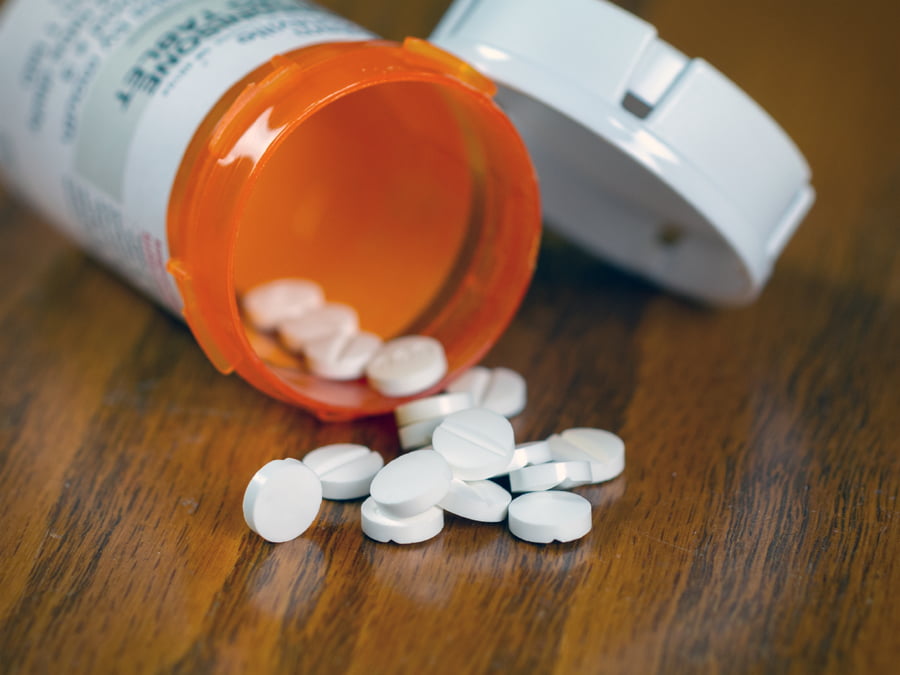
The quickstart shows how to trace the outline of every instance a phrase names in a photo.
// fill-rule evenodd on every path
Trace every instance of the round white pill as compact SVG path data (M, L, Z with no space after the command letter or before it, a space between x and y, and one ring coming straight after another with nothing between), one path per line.
M590 502L579 495L566 492L551 491L547 492L534 492L520 496L511 502L508 512L508 522L510 531L518 538L534 543L549 543L553 541L568 542L582 537L590 531L592 526Z
M548 440L538 441L517 445L516 452L524 454L527 461L527 465L534 465L549 462L553 460Z
M507 368L488 369L477 365L465 372L447 387L447 391L455 393L467 392L472 396L473 406L487 409L509 418L517 415L524 410L527 398L527 386L523 376Z
M431 444L432 436L434 431L444 419L442 416L437 418L416 422L400 428L398 432L400 444L403 450L410 450L418 448L422 448Z
M558 488L562 490L566 490L598 482L594 479L593 464L588 462L564 462L568 465L566 469L566 478L559 484Z
M446 511L470 520L482 522L501 522L506 518L508 507L511 501L511 494L498 484L488 480L468 482L454 479L448 493L438 505Z
M551 453L555 459L586 461L591 462L594 483L611 480L621 474L625 467L625 445L621 438L610 432L598 429L586 428L573 428L548 438Z
M528 465L527 455L522 451L517 448L514 451L509 464L503 471L499 472L493 476L490 476L493 478L507 475Z
M324 295L320 285L308 280L291 278L272 280L254 287L245 293L241 299L241 304L247 318L254 327L261 331L272 331L282 322L297 318L324 303Z
M366 374L372 387L386 396L397 397L409 396L426 390L438 383L447 372L447 361L443 346L439 341L431 337L414 335L397 338L386 343L368 364Z
M435 430L432 436L433 449L442 455L452 468L454 476L462 480L470 481L486 479L503 471L511 462L514 450L514 433L510 422L499 414L484 409L475 408L455 413L447 417Z
M523 377L518 373L506 368L496 368L491 371L490 380L481 400L480 406L493 411L508 418L514 417L522 412L526 406L527 396L527 386Z
M491 378L491 370L482 366L475 366L465 371L448 385L446 391L450 393L468 392L471 396L473 401L473 406L480 407Z
M371 497L363 502L361 509L361 521L362 529L365 535L376 541L385 543L391 541L400 544L410 544L422 542L432 538L442 531L444 524L444 513L442 509L435 507L431 507L419 514L406 518L398 518L387 512Z
M424 398L400 405L395 410L395 418L398 426L401 427L423 421L438 418L443 418L453 413L473 407L473 401L471 395L466 392L443 394Z
M341 443L323 446L309 452L303 457L302 462L314 471L317 475L321 476L346 464L355 461L373 453L367 446L349 443Z
M423 512L436 505L448 493L453 476L451 469L444 458L432 450L419 450L401 456L390 462L375 475L370 487L370 494L378 504L383 513L396 518L407 518Z
M246 523L252 530L268 541L276 543L285 542L296 538L309 527L317 515L322 501L322 489L320 481L314 471L295 459L283 459L270 462L264 466L253 476L244 494L243 511Z
M511 492L534 492L548 490L555 488L566 489L589 484L593 482L590 462L582 461L573 461L569 462L553 462L524 467L509 473Z
M328 472L321 479L324 498L332 500L349 500L358 499L369 495L371 483L377 473L385 465L382 456L376 452L372 452L365 457Z
M514 451L513 456L509 465L505 470L493 477L497 477L508 474L512 472L530 465L540 464L552 461L552 457L549 450L549 444L547 440L544 440L517 445Z
M334 444L313 450L303 458L303 463L314 471L321 480L323 498L333 500L344 500L357 499L368 495L371 483L374 477L384 464L382 456L365 446L353 444Z
M354 380L362 377L368 364L384 343L377 335L366 332L356 332L346 333L338 332L305 343L304 351L310 371L318 377L338 381Z
M338 303L327 303L305 313L299 317L282 322L278 326L278 334L284 345L293 352L302 353L308 344L320 340L333 336L350 334L358 331L359 323L357 312L350 306Z

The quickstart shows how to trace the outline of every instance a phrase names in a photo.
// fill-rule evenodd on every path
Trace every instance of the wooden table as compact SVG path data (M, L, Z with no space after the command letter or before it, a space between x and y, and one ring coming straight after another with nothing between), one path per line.
M753 307L728 312L701 309L633 279L551 237L544 243L538 273L520 314L487 361L520 370L530 382L530 405L514 425L521 439L536 439L577 424L612 429L628 442L628 468L610 484L578 490L595 505L593 531L578 543L540 547L515 540L505 528L451 520L440 538L410 548L372 543L360 533L358 504L326 503L308 534L286 545L269 545L246 529L239 506L248 478L265 462L339 440L367 443L390 458L398 452L391 419L328 426L213 371L187 330L58 236L29 206L0 196L0 496L0 669L4 672L526 672L896 672L900 649L900 395L900 125L898 4L887 0L856 5L835 0L637 0L626 4L688 54L703 56L737 81L784 125L812 164L819 202L781 258L768 289ZM448 0L334 1L323 3L389 37L429 33Z

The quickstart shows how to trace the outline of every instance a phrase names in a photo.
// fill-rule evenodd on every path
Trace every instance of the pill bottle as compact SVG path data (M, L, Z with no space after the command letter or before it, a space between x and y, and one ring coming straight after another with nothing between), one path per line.
M532 275L540 234L540 209L536 177L521 137L492 99L495 86L465 63L424 41L388 42L311 3L288 0L7 0L0 10L0 171L10 185L74 240L185 321L212 363L223 373L236 372L257 389L330 420L386 413L403 400L380 395L363 382L328 382L259 356L245 329L236 297L255 284L281 277L305 277L321 283L329 301L348 303L360 312L361 328L388 338L408 332L435 336L446 348L450 377L481 358L511 320Z

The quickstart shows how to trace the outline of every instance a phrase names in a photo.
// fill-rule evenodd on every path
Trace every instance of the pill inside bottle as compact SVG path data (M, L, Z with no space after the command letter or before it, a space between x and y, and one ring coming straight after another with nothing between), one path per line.
M467 66L424 42L409 40L403 45L375 42L308 47L271 61L234 86L202 123L182 162L170 204L168 230L173 261L168 265L181 289L187 320L208 356L224 372L235 371L263 392L308 409L324 419L345 419L388 412L403 400L382 395L362 380L337 382L317 377L269 336L259 334L240 314L237 297L260 284L280 278L307 278L322 286L329 302L345 304L359 312L359 329L387 339L406 334L431 335L447 350L448 379L479 360L504 330L522 299L533 270L540 233L540 210L535 176L525 148L509 120L492 100L493 85Z

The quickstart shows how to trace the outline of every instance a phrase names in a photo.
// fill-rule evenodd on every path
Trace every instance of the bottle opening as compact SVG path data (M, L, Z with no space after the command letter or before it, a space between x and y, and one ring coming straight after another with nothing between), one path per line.
M235 285L238 295L265 281L287 277L305 277L322 285L328 301L348 304L358 310L362 329L387 337L409 332L441 293L453 272L469 233L477 237L481 219L474 195L479 189L470 167L472 160L455 113L438 86L420 83L398 83L371 87L342 98L323 108L285 137L260 169L240 218L235 250Z
M238 97L243 119L233 141L222 144L223 131L209 145L218 156L208 158L208 181L192 195L205 229L219 213L229 222L228 234L218 238L230 264L216 268L229 276L226 283L194 283L210 294L197 299L197 308L185 310L195 336L212 335L215 350L247 381L273 396L309 409L324 419L345 419L388 412L405 399L384 397L362 380L347 382L326 381L309 373L301 356L288 352L273 334L260 334L247 325L240 314L238 296L262 282L291 277L308 279L322 286L327 301L348 304L359 312L360 328L387 339L406 334L431 335L444 345L451 375L479 361L509 323L531 278L540 236L540 212L536 180L526 149L510 122L486 93L448 74L445 65L397 46L379 42L377 46L356 46L291 82L290 72L277 83ZM325 79L331 94L325 98L314 90ZM200 278L214 273L203 268Z

